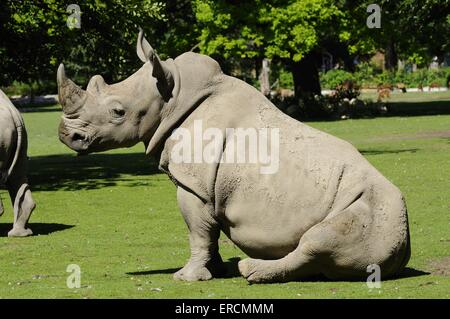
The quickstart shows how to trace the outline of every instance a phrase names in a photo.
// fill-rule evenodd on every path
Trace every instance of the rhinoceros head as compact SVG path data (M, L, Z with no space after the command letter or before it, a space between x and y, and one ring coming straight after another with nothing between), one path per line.
M138 36L137 53L144 64L138 71L123 81L112 85L107 85L99 74L91 78L86 90L82 89L66 77L63 63L59 66L57 76L59 100L64 112L59 128L59 138L67 146L81 154L96 152L122 147L130 147L141 141L145 142L150 140L161 120L161 112L163 105L171 99L174 86L173 69L173 60L161 61L156 53L144 37L141 29Z

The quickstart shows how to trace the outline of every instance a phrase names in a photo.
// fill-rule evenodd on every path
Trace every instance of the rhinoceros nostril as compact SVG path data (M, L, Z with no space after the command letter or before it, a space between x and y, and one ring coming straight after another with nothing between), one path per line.
M72 141L83 141L85 140L85 136L82 135L78 133L74 133L72 136Z

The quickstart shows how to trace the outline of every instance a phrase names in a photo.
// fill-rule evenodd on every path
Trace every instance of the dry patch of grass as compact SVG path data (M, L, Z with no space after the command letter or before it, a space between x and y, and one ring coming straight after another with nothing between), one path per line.
M440 276L450 276L450 256L446 256L446 257L435 259L431 261L429 265L429 269L431 270L432 274Z

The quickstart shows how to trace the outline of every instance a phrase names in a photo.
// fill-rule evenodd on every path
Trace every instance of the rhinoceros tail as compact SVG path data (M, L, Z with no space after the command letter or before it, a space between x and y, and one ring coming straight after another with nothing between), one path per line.
M1 197L0 198L0 216L2 216L4 212L4 210Z
M18 161L22 148L23 135L24 125L23 120L18 110L11 104L7 105L9 109L9 111L14 122L17 132L17 138L16 147L13 159L10 165L5 177L5 181L11 176Z

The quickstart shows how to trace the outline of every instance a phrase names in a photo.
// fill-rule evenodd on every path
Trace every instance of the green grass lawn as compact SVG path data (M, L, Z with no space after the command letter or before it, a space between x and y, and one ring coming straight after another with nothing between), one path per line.
M429 91L419 92L410 92L404 93L397 91L391 93L388 101L393 102L428 102L428 103L436 101L450 101L450 90L446 91L442 91L438 92L434 91L428 92ZM378 96L378 93L375 92L371 93L362 93L361 96L362 99L369 99L376 100Z
M450 115L395 117L327 122L315 122L310 125L352 142L381 172L404 192L409 210L412 246L412 256L407 269L401 278L382 282L381 289L368 289L365 282L348 282L314 281L264 285L250 285L240 276L203 282L177 282L172 279L172 273L183 266L189 256L188 232L177 206L174 186L166 176L157 171L155 161L145 157L143 145L79 158L57 140L57 130L60 114L55 106L23 114L29 134L30 177L34 197L38 205L30 224L36 235L28 238L8 238L4 236L12 224L12 209L5 191L0 191L7 212L0 218L0 298L108 298L112 297L129 298L408 298L450 298ZM220 240L220 251L232 274L236 269L236 260L246 256L223 235ZM69 264L77 264L82 268L81 289L69 289L66 285L67 274L66 269Z

